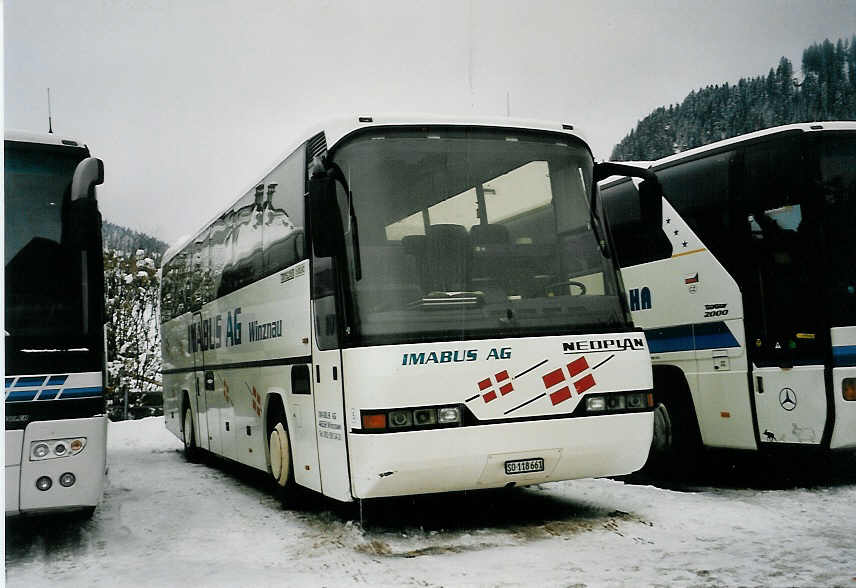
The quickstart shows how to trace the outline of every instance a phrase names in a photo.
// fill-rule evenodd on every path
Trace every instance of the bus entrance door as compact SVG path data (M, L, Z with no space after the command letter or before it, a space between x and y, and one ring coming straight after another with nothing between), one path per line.
M195 403L197 435L197 443L199 447L208 450L215 449L211 447L207 415L207 402L203 352L202 347L202 318L199 312L192 314L192 330L195 335L193 348L195 391Z
M827 403L824 380L823 365L799 365L791 368L771 367L754 367L753 372L753 379L758 431L762 444L782 443L819 444L822 438L826 419Z
M822 306L817 298L818 268L810 260L817 250L818 237L812 223L805 218L806 207L799 204L776 206L772 208L761 208L748 216L752 254L748 257L751 279L756 283L746 290L747 339L753 364L752 380L759 440L762 445L777 443L819 444L824 435L828 406L825 378L824 355L828 338L823 328Z

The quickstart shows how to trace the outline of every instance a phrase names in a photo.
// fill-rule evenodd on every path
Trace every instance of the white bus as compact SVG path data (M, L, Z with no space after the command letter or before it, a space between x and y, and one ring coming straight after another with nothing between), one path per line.
M787 125L726 140L655 161L652 165L664 192L662 231L656 238L640 240L635 183L627 178L603 183L602 192L635 324L644 327L652 354L656 411L655 446L680 455L699 447L751 450L808 447L829 449L856 448L856 248L847 239L856 219L856 122L824 122Z
M90 517L104 491L107 421L104 405L103 265L100 216L94 186L103 182L103 163L92 157L84 143L55 135L6 131L4 144L5 346L5 509L7 516L57 510L76 511Z
M517 485L632 472L645 463L652 435L651 371L645 335L633 328L616 267L606 254L605 233L591 210L598 173L589 148L570 125L427 118L356 117L321 127L190 239L165 255L161 297L165 424L193 454L201 449L271 473L287 502L296 484L341 501L378 497Z

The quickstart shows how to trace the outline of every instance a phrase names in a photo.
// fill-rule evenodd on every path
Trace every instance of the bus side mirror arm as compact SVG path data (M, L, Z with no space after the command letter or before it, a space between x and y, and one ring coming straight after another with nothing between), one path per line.
M663 191L656 174L650 170L635 166L609 162L595 163L594 170L594 179L595 183L612 176L626 176L639 178L643 180L639 185L640 212L644 224L653 230L662 230L662 205Z
M81 161L76 167L73 175L71 191L71 202L88 198L95 199L94 186L103 184L104 178L104 165L101 159L93 157L88 157Z

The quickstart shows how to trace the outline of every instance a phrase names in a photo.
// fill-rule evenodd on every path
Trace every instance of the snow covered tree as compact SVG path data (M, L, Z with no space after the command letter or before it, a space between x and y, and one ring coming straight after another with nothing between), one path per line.
M105 249L104 254L105 288L105 311L106 323L108 387L107 393L108 409L111 419L138 418L162 414L161 362L158 305L158 284L157 267L161 253L139 249L128 255L119 249Z

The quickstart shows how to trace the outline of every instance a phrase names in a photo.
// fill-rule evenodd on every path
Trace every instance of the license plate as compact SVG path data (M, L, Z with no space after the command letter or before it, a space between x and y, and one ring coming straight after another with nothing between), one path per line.
M521 474L544 471L544 458L533 458L531 459L527 459L507 461L505 463L505 473L508 475L517 474Z

